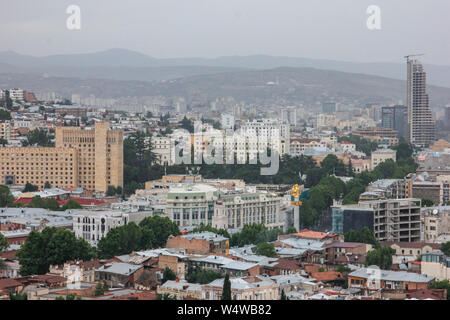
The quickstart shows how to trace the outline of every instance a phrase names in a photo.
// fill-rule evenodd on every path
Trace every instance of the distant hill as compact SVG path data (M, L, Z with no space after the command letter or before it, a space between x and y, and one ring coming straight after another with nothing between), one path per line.
M241 70L248 69L266 70L281 67L309 68L367 74L396 79L406 79L406 63L363 63L316 59L262 55L221 57L212 59L196 58L159 59L134 51L123 49L111 49L104 51L91 53L60 55L53 55L42 57L37 57L22 55L12 51L0 52L0 62L19 69L11 72L41 72L54 76L90 78L102 78L122 80L144 80L148 81L173 79L182 76ZM450 66L441 66L425 64L425 68L428 74L428 83L446 87L450 87Z
M361 104L373 102L382 104L396 103L400 100L405 100L405 81L362 74L307 68L297 68L284 67L265 70L251 70L227 72L189 76L171 80L154 82L142 81L126 81L106 79L82 79L66 77L52 77L33 74L0 74L0 87L21 87L40 92L46 92L53 91L68 97L74 92L86 96L92 94L98 97L113 98L131 96L186 96L188 101L200 97L206 101L221 97L233 97L237 100L262 105L280 105L295 104L299 102L308 103L313 103L318 100L331 100L346 102L356 102ZM433 107L448 104L450 100L450 88L429 86L430 101Z

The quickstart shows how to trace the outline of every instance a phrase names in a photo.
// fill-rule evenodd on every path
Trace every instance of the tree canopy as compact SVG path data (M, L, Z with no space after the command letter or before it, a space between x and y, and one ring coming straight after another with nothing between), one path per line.
M50 265L60 265L67 261L79 259L84 260L89 260L95 257L95 250L83 239L77 239L74 233L66 229L59 229L52 227L46 227L41 232L31 231L25 243L19 250L17 254L21 266L20 271L21 275L40 274L44 274L48 272Z

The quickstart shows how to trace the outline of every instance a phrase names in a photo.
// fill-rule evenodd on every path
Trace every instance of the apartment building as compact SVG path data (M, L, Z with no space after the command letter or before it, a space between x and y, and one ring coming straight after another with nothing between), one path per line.
M365 227L367 227L373 231L375 236L378 241L397 241L416 242L421 241L421 200L414 198L408 198L406 199L387 199L367 201L361 201L357 204L351 205L336 205L332 206L332 231L336 233L342 234L352 229L358 231Z
M78 127L56 127L55 147L20 147L14 148L0 147L0 178L3 183L8 185L15 184L23 185L29 182L43 189L47 181L54 187L64 188L75 187L81 187L87 190L106 192L108 186L123 186L123 142L122 131L115 131L109 130L109 123L96 123L94 129L82 129Z
M187 227L188 226L194 226L202 224L211 224L214 211L214 202L217 197L217 189L211 186L204 184L189 184L185 185L178 185L170 188L170 190L167 196L167 203L166 212L171 219L179 226Z
M11 99L11 100L16 101L23 101L24 99L24 93L23 89L15 88L9 90L9 95Z
M115 211L94 211L78 210L73 217L73 230L77 238L82 238L89 242L92 245L97 245L98 241L105 237L112 228L123 226L127 224L130 220L129 214Z
M394 145L398 143L398 131L387 128L379 127L370 127L368 128L360 128L356 130L352 131L352 134L368 140L380 143L387 143L390 145Z
M212 221L212 225L217 228L242 228L246 225L256 223L263 224L269 229L280 228L284 228L284 223L280 217L280 206L282 198L270 193L230 193L228 194L221 194L215 205L214 214Z
M79 187L78 180L78 157L79 155L76 149L72 148L16 147L0 147L0 171L1 183L7 185L24 185L28 182L37 186L41 189L44 189L45 183L50 183L52 187L62 188Z
M450 236L450 206L439 206L437 207L432 207L422 208L423 220L424 241L429 242L435 243L439 243L446 242Z
M372 152L371 157L371 168L372 170L381 163L384 162L389 159L393 160L395 163L396 159L396 151L391 149L385 148L387 149L379 149Z
M77 185L86 189L86 190L106 192L108 186L123 187L123 132L120 130L110 130L107 122L97 122L92 130L84 130L78 127L56 127L55 144L56 148L73 148L77 150L78 156L78 178Z
M156 155L156 160L158 164L163 165L173 165L175 161L174 157L172 155L172 150L174 147L174 141L169 137L152 137L151 142L153 150L152 149L153 153Z

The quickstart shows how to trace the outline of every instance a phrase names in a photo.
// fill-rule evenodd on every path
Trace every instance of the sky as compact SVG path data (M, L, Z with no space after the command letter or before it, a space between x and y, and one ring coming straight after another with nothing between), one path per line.
M24 54L37 56L93 52L116 48L134 50L158 58L195 57L211 58L224 56L260 54L360 62L403 62L406 54L425 53L422 62L450 66L450 1L446 0L125 0L0 0L0 51L12 50ZM66 26L67 15L66 10L69 5L78 5L81 10L81 30L68 30ZM381 30L369 30L365 24L369 16L366 12L369 5L376 5L380 8Z

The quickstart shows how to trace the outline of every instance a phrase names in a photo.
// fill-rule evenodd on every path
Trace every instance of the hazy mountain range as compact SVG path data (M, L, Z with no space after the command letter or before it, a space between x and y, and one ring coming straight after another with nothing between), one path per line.
M41 73L50 76L106 79L154 81L167 80L195 75L208 74L241 70L263 70L281 67L312 68L324 70L331 70L372 75L396 79L406 79L406 63L362 63L289 57L282 57L262 55L221 57L212 59L200 58L185 58L159 59L133 51L122 49L110 49L110 50L92 53L60 55L54 55L39 57L24 55L11 51L0 52L0 72L17 73ZM425 64L425 69L428 75L428 83L439 86L450 87L450 66L441 66Z
M21 55L11 51L0 53L0 88L22 87L35 92L54 92L70 98L72 94L89 95L106 98L158 96L184 96L188 101L208 101L219 97L233 97L237 100L264 105L282 105L302 103L312 103L323 100L333 100L338 102L377 103L396 103L400 100L405 100L406 84L404 80L405 64L374 63L370 64L269 56L225 57L213 59L192 58L168 59L157 59L132 51L120 49L113 49L95 53L36 57ZM426 65L429 83L437 83L441 86L429 85L428 90L432 107L443 106L450 103L450 67Z

